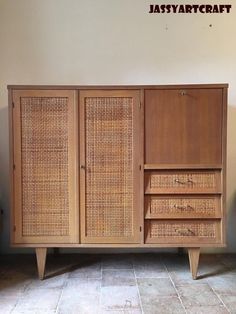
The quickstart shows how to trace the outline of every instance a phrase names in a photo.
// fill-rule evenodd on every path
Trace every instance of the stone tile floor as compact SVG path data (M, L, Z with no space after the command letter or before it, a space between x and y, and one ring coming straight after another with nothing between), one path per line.
M66 254L48 255L45 280L41 281L37 279L35 256L31 255L16 255L0 256L0 313L6 314L11 313L49 314L53 313L64 314L118 314L123 313L132 314L145 313L143 314L192 313L199 314L203 313L212 314L236 313L236 255L201 255L200 260L198 280L193 281L190 274L187 255L169 254L124 254L102 255Z

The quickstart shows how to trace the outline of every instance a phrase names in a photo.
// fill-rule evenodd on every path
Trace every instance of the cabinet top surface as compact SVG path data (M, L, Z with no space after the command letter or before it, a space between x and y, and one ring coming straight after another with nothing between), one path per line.
M228 88L229 85L227 83L223 83L221 84L189 84L167 85L8 85L7 88L10 89L18 89L23 90L28 89L26 90L33 89L56 89L54 90L61 89L74 89L72 90L79 89L132 89L174 89L183 88L187 89L202 88L208 89L213 88Z

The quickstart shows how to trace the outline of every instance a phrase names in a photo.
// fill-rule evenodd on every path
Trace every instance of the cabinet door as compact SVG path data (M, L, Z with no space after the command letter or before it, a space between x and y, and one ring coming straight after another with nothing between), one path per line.
M81 183L81 239L83 243L134 243L139 242L140 226L139 222L140 212L140 147L141 145L139 124L140 120L139 97L139 91L127 91L121 90L101 91L89 90L91 91L80 91L80 132L81 152L80 157L81 169L80 173Z
M145 90L145 164L220 164L222 161L222 99L223 96L222 89L209 89L189 89L183 90L179 89L155 90Z
M77 140L78 136L77 123L78 116L77 112L76 95L75 91L57 90L20 90L13 92L14 107L13 112L13 125L14 151L13 156L15 168L13 176L14 180L13 193L13 217L15 228L13 239L14 243L71 243L78 242L78 210L77 157Z

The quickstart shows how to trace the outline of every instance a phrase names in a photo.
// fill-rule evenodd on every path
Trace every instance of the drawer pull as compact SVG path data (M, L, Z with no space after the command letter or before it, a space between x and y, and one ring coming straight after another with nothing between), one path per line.
M189 205L184 206L176 205L176 203L173 207L176 209L182 210L189 209L193 210L194 208L193 207Z
M186 181L182 181L178 179L174 179L174 182L184 185L187 184L194 184L194 181L190 179L189 179Z
M191 229L187 228L183 228L181 229L175 229L175 232L179 233L181 235L195 235L195 234Z
M188 179L187 182L188 183L194 184L194 181L190 179Z
M182 181L181 181L178 179L174 179L174 182L181 184L186 184L186 182Z

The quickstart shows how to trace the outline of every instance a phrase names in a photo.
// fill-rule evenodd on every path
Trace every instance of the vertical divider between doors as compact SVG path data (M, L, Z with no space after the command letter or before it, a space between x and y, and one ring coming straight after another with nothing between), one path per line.
M75 188L74 192L75 202L74 217L74 221L72 221L72 225L73 225L75 229L72 233L74 235L73 240L73 242L78 243L80 243L80 223L79 219L80 213L79 200L80 202L80 196L79 191L80 193L79 178L79 159L80 161L79 154L79 121L78 100L78 91L75 90L73 93L73 108L74 108L71 119L73 120L72 122L74 126L73 132L74 132L73 142L71 143L72 147L75 146L74 151L75 158L74 163L74 168L72 168L74 172L74 173L70 174L74 177L75 183Z
M144 220L145 216L144 199L144 149L145 145L144 140L145 142L144 131L144 104L145 106L144 99L144 89L140 89L140 138L140 208L140 214L141 238L141 244L145 243L145 238L144 234L145 232L144 227L145 229Z
M79 91L79 134L80 150L79 161L79 171L80 193L80 238L81 244L85 242L86 233L86 229L85 208L85 178L86 172L85 174L86 169L85 169L80 166L85 166L86 168L85 161L85 111L84 113L85 109L84 101L86 96L85 95L86 92Z
M134 138L133 147L133 165L134 169L133 176L133 186L134 200L133 207L134 227L133 225L134 236L131 241L134 243L141 243L141 236L143 228L142 227L142 221L140 216L141 208L142 208L141 204L140 185L140 181L142 169L142 157L141 159L142 151L142 142L140 130L141 129L140 125L141 117L141 100L140 89L129 92L134 99L133 118L133 134ZM141 226L141 231L140 229Z

